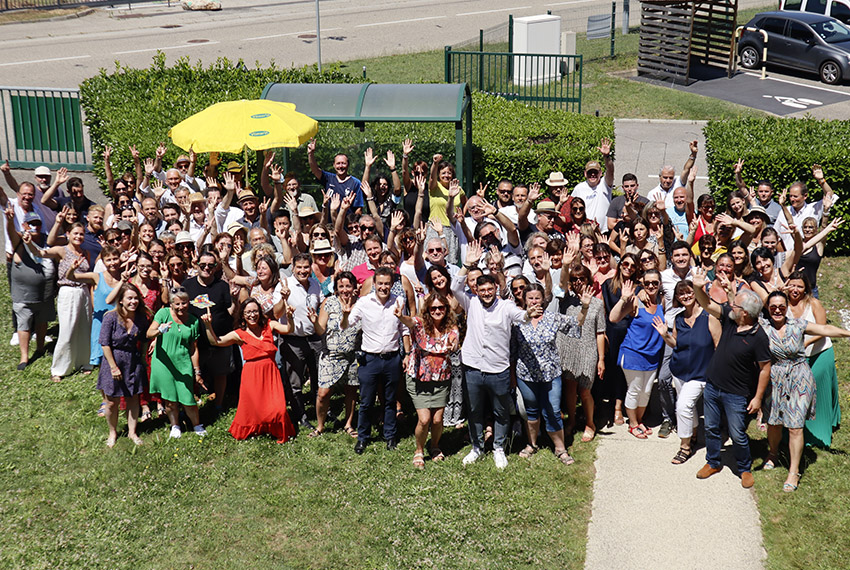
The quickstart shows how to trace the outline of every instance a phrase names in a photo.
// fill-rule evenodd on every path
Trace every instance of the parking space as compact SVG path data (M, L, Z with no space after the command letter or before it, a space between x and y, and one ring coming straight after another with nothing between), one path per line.
M691 69L691 78L695 80L691 85L677 85L639 77L636 80L669 87L683 91L720 99L783 116L806 111L812 111L829 105L850 101L850 90L845 86L828 86L808 80L780 74L770 70L766 79L760 79L760 73L740 70L731 78L727 78L727 71L723 67L699 66Z

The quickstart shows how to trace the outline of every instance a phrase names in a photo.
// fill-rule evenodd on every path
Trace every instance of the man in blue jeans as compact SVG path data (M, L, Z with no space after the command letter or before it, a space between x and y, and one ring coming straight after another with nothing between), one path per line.
M362 334L361 348L364 354L358 370L360 386L360 404L358 422L358 440L354 449L357 454L363 454L371 435L370 413L379 386L384 385L384 417L383 434L388 451L396 449L396 390L401 374L400 342L404 342L405 352L410 351L409 336L404 336L401 323L394 313L396 305L404 303L404 299L390 293L394 277L391 268L378 267L374 276L375 291L361 298L352 306L341 300L342 312L341 328L345 329L353 323L361 322Z
M708 282L704 270L695 267L692 272L696 300L709 314L721 321L722 329L721 336L707 370L706 375L707 382L703 396L706 437L706 463L697 474L697 478L705 479L721 471L720 454L722 443L720 432L722 414L725 412L738 470L743 488L751 488L755 482L750 468L752 463L747 432L748 414L754 414L760 409L763 396L770 380L770 345L768 337L758 324L758 317L763 305L757 294L750 290L739 290L730 304L721 305L710 299L704 289Z
M480 242L470 242L465 263L452 282L452 292L467 315L467 331L461 352L466 374L466 381L470 411L469 430L473 448L463 460L464 465L473 463L483 455L484 441L483 417L485 405L490 401L495 419L493 459L497 468L504 469L507 465L504 447L509 427L510 385L509 367L511 327L541 313L543 308L528 309L531 315L511 302L499 299L497 293L497 279L491 274L477 277L477 296L465 291L466 274L470 269L477 268L483 252ZM493 254L499 256L498 250L492 248Z

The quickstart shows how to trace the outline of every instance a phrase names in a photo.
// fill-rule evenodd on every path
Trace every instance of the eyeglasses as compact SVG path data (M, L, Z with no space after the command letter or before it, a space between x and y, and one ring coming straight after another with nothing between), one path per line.
M202 269L211 269L216 267L216 263L198 263L198 267Z
M573 206L572 208L571 206L571 211L576 212L582 212L586 210L586 208L582 206Z
M361 231L374 231L376 228L376 226L370 225L362 225L362 223L359 227Z
M767 308L771 312L778 311L785 312L788 308L784 305L772 305Z
M634 263L630 261L624 261L620 263L621 268L622 267L629 268L634 268Z
M524 291L526 287L524 285L520 285L521 286L512 287L511 290L514 294Z
M175 268L179 268L183 267L184 264L181 262L176 263L168 264L168 267Z
M659 281L652 280L654 281L644 281L644 286L647 287L657 287L661 284L660 283Z
M243 315L246 316L251 316L258 315L260 314L258 310L254 309L256 310L247 310L243 312Z
M36 178L39 178L50 179L51 176L49 175L35 175Z
M175 286L177 287L172 287L170 290L170 294L173 295L182 293L186 293L186 289L184 287L180 286Z
M188 243L184 243L176 244L175 247L180 248L193 248L194 246L194 244L190 243L186 242Z
M660 212L656 211L652 211L648 212L648 217L660 217Z
M123 236L131 236L133 232L132 230L122 230L121 232Z
M121 237L114 237L116 238L112 238L105 241L110 244L121 244L119 243L123 240L122 239Z
M407 237L402 238L402 241L406 243L415 242L415 237L411 236L407 236Z
M316 237L323 238L321 237L325 238L329 237L329 234L325 232L314 232L316 233L312 234L314 238L318 238Z
M440 248L428 248L427 251L427 253L442 253L444 249Z
M646 256L648 257L641 257L639 262L644 263L656 261L651 257Z
M429 312L431 313L444 312L446 311L446 307L441 305L434 305L429 308Z
M598 255L593 257L598 261L606 261L610 258L609 257L608 255Z

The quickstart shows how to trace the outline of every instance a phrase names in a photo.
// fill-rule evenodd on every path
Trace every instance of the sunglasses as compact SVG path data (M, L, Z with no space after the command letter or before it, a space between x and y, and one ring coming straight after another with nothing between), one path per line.
M659 281L644 281L644 287L651 287L649 286L657 287L661 284L660 283Z
M107 240L107 243L112 244L121 244L119 243L123 240L122 239L121 237L115 237L117 238L112 238Z
M183 267L184 264L181 262L179 263L177 263L169 264L168 267L175 268L179 268Z
M660 217L660 212L656 211L650 211L648 214L649 217Z
M360 225L359 227L361 231L374 231L376 228L376 226L370 225Z
M623 261L625 262L621 262L620 265L622 267L630 268L634 268L635 264L629 261Z
M181 286L176 286L178 287L172 287L170 290L170 294L173 295L181 293L186 293L186 289L185 288Z
M582 206L574 206L576 207L571 207L571 211L576 212L581 212L585 211L586 208Z
M325 232L317 232L313 234L312 234L314 238L318 237L322 237L326 238L329 237L329 234Z
M213 263L200 263L199 262L198 267L202 269L208 269L215 268L217 264Z
M584 173L588 176L598 176L600 173L600 171L596 170L589 170Z
M427 253L439 253L443 252L443 249L441 248L429 248L428 250L427 248Z
M432 313L440 312L444 312L446 311L446 307L441 305L439 306L434 305L429 308L429 312Z
M653 262L654 260L653 258L649 257L641 257L640 260L641 263Z
M317 258L327 258L331 256L331 253L314 253L313 256Z

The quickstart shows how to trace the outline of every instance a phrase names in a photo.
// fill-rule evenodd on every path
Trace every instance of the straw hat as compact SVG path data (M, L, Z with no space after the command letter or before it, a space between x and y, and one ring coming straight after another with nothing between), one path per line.
M567 182L562 172L558 171L550 173L549 177L545 180L545 184L549 186L566 186Z

